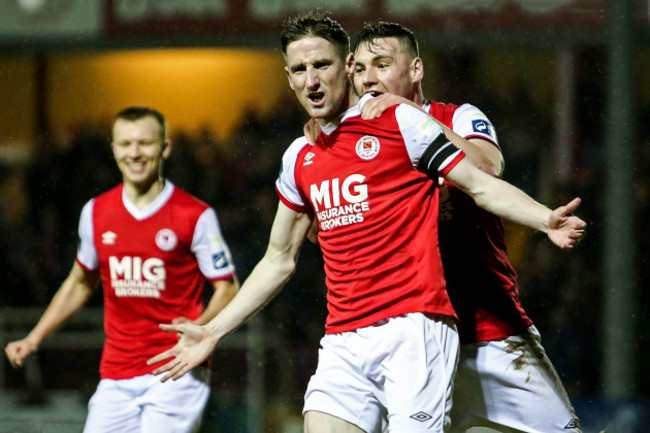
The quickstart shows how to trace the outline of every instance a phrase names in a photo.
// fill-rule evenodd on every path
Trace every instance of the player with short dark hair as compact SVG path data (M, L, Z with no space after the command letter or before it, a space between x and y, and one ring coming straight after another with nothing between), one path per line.
M521 305L516 273L508 258L502 219L478 207L469 195L447 182L440 188L439 241L449 295L459 320L460 356L455 382L451 432L465 432L468 428L486 425L525 432L579 432L578 419L559 378L540 343L540 335ZM421 83L424 71L413 32L397 23L380 22L366 25L358 35L354 45L355 65L354 83L358 94L384 94L363 107L377 115L380 110L403 100L395 95L416 103L425 111L466 140L454 140L478 166L493 176L499 176L503 169L503 161L495 130L486 116L472 104L452 105L424 99Z
M154 367L145 364L149 357L177 344L177 336L159 330L159 322L206 324L234 297L238 285L229 249L223 238L216 213L208 205L175 186L163 177L163 163L171 151L171 140L167 137L165 118L156 110L148 107L137 106L124 109L114 117L111 148L123 180L120 185L90 200L82 209L79 226L79 245L76 260L69 275L57 292L38 323L25 339L9 343L4 351L14 367L21 367L25 358L37 351L42 341L52 334L86 303L101 278L104 300L104 326L106 337L100 367L100 382L90 401L84 431L89 433L123 431L158 433L166 431L189 432L197 427L209 395L207 367L198 367L182 380L165 386L152 373ZM207 279L215 291L204 309L203 290Z
M582 237L583 220L567 214L578 206L579 200L552 211L513 187L480 171L444 137L440 128L426 113L402 103L375 120L363 120L359 113L372 96L356 97L348 76L353 64L347 43L312 33L323 25L331 27L331 34L340 34L343 28L331 18L314 13L291 17L284 26L297 36L286 39L283 51L289 83L302 107L321 124L322 133L312 146L304 136L294 141L285 153L276 187L280 199L266 252L231 303L206 326L161 325L163 329L182 335L177 346L151 359L151 363L174 358L153 373L164 374L162 380L177 379L206 358L224 336L233 331L267 303L290 278L296 266L299 251L315 217L319 224L318 240L324 256L327 288L328 316L316 371L309 382L303 410L306 432L378 432L387 419L395 431L441 432L448 429L452 381L459 346L454 313L446 291L441 261L436 243L438 203L437 176L443 176L464 188L485 207L548 234L556 245L569 249Z

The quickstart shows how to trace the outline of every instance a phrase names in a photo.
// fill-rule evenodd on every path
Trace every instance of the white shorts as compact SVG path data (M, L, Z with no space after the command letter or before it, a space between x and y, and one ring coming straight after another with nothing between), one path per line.
M381 321L371 326L348 332L326 335L322 338L317 370L310 380L306 393L303 414L309 411L319 411L335 416L359 427L368 433L382 432L382 426L389 422L391 431L400 432L445 432L450 422L452 380L457 360L459 342L455 323L451 318L436 316L430 317L420 313L411 313Z
M558 375L544 351L539 333L535 327L530 327L527 333L502 340L465 345L461 346L460 355L454 388L451 431L455 433L466 432L468 428L481 426L504 432L516 431L535 433L575 433L580 432L578 419Z
M102 379L88 405L89 411L83 433L128 433L188 433L198 428L203 410L207 402L210 392L207 368L201 367L175 381L171 380L161 384L160 377L150 374L122 380Z

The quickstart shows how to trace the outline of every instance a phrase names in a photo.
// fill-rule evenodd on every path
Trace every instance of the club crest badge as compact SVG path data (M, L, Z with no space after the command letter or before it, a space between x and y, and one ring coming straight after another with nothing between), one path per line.
M378 154L380 150L380 142L376 137L372 136L365 136L356 142L356 152L359 157L365 160L369 160L375 158Z
M156 244L160 250L165 251L171 251L176 247L177 243L177 237L174 231L170 229L164 228L159 231L156 235L155 240Z

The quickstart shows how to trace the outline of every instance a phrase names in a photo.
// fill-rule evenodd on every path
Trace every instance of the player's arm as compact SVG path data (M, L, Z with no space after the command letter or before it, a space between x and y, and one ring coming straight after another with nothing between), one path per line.
M570 214L579 206L580 200L576 199L552 211L512 185L505 182L482 171L445 137L441 129L431 118L407 105L402 104L396 108L395 113L407 150L415 167L436 181L440 175L471 196L477 205L494 214L514 222L546 233L553 243L562 248L572 248L584 235L585 222Z
M154 374L166 373L162 380L177 379L205 360L212 352L220 340L236 329L252 316L274 297L289 279L294 272L300 248L311 225L311 219L307 214L294 211L280 202L271 231L269 243L265 255L253 270L231 302L215 317L203 327L189 324L171 325L160 325L163 330L181 334L180 340L176 346L150 359L147 363L151 365L173 357L173 359L155 370Z
M9 343L5 348L6 355L13 367L21 367L28 356L37 351L43 340L52 334L86 303L97 285L98 279L98 272L88 272L75 262L69 275L64 281L54 296L49 305L32 331L23 339Z
M440 126L448 140L452 142L456 147L464 151L465 153L477 167L491 175L499 177L502 173L504 165L503 155L497 146L489 141L481 138L475 138L465 139L427 112L420 106L414 102L403 97L389 93L385 93L371 99L363 106L361 116L365 119L371 119L379 117L388 108L394 105L401 104L406 104L411 106L426 114Z
M564 206L559 207L553 211L533 199L521 190L502 180L487 174L479 169L468 159L464 158L457 163L444 177L473 198L477 205L488 211L511 221L546 233L553 243L563 249L570 249L584 236L585 222L571 213L580 205L580 199L576 198Z
M447 138L457 147L465 152L465 153L476 166L483 171L493 176L500 177L503 171L504 161L501 151L492 143L486 140L478 138L474 138L466 139L458 135L452 130L443 125L443 129Z
M235 275L231 278L212 282L211 285L214 290L209 302L201 315L193 321L194 324L203 325L207 323L221 311L235 296L239 287L239 283Z

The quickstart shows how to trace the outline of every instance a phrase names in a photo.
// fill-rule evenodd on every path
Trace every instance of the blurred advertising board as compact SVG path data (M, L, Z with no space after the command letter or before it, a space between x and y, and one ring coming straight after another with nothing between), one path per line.
M515 29L558 27L573 28L598 28L606 22L607 0L361 0L194 0L190 2L183 0L104 0L106 7L106 31L111 35L138 34L226 34L241 31L262 33L277 30L283 18L297 12L319 7L329 12L347 28L354 29L360 28L364 22L383 20L388 21L398 21L416 30L421 29L446 30L451 31L494 28Z
M104 5L102 0L1 0L0 5L0 37L7 38L37 38L100 35L103 31L102 9Z

